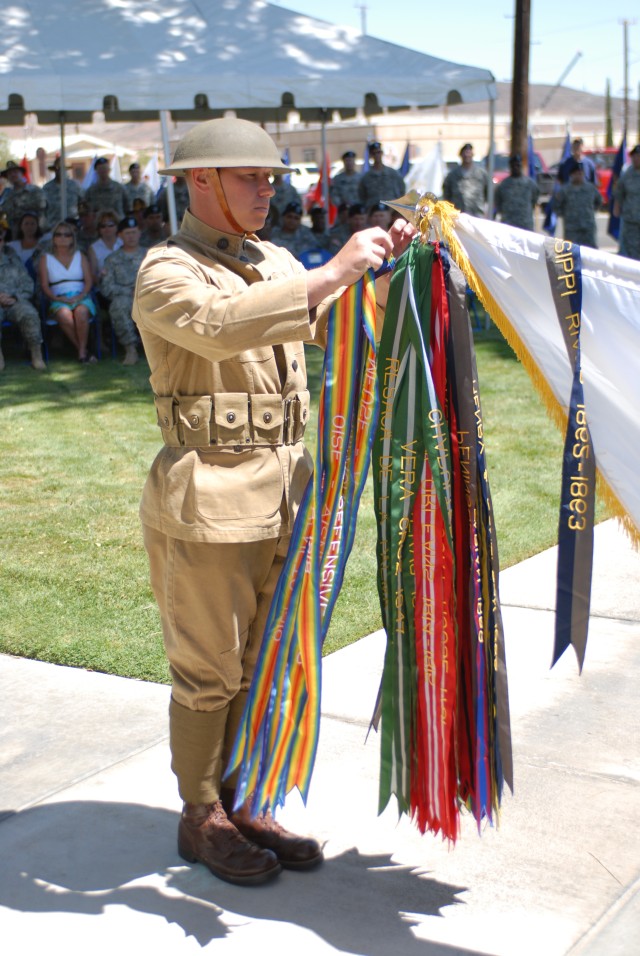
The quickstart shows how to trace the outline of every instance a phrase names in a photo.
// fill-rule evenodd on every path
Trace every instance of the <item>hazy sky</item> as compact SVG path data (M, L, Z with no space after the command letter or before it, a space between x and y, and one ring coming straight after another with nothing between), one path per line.
M437 3L423 0L305 0L270 0L278 5L326 21L360 29L365 5L366 31L369 35L451 61L490 69L498 81L510 80L512 75L515 0L441 0ZM565 78L564 85L602 95L609 78L613 95L622 95L624 83L623 49L624 45L622 20L629 20L628 35L629 86L631 98L636 98L640 79L640 22L637 5L637 0L581 0L577 3L566 0L531 0L531 27L530 82L555 84L579 50L582 55Z

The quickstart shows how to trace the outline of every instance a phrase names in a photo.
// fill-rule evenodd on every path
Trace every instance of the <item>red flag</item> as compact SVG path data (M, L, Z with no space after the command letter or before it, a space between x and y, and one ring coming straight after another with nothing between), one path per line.
M28 160L25 153L21 164L24 170L24 177L27 183L31 183L31 179L30 168Z
M307 210L311 209L315 205L324 206L323 189L323 176L321 175L316 185L307 195ZM337 214L337 208L328 199L329 205L329 212L328 219L329 225L333 225ZM331 180L330 171L330 160L328 155L325 155L325 164L327 188L328 195Z

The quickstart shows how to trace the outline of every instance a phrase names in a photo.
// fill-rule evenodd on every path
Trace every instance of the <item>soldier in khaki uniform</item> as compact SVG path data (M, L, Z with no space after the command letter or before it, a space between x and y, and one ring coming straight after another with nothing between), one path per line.
M135 286L139 269L146 253L139 245L140 231L135 217L127 217L118 224L118 236L122 242L122 246L107 256L104 265L104 270L100 284L100 291L109 301L109 316L113 331L118 341L125 349L123 364L128 366L136 364L139 360L136 344L137 338L135 326L132 319L132 309Z
M2 332L2 322L5 318L18 326L31 355L31 366L39 371L46 368L42 355L42 338L40 318L32 300L35 284L17 255L10 249L6 248L6 220L1 220L0 225L0 344ZM5 368L4 356L0 347L0 372Z
M288 833L268 813L251 818L247 805L233 810L235 779L220 780L244 707L271 600L286 553L295 515L313 466L302 439L309 412L303 340L322 343L331 297L393 252L399 254L411 238L412 226L396 224L389 235L378 228L360 232L326 265L307 273L289 252L254 236L264 223L274 191L270 179L273 170L287 171L271 138L258 126L244 120L221 118L197 125L180 142L168 174L183 173L188 183L190 203L178 233L148 251L138 276L134 313L148 359L159 424L165 445L153 464L142 497L141 514L153 588L159 605L173 682L170 709L170 741L173 767L184 804L178 832L178 850L185 860L202 862L218 877L239 884L260 883L275 877L282 867L308 869L323 860L318 842ZM381 301L386 301L388 277L378 280Z

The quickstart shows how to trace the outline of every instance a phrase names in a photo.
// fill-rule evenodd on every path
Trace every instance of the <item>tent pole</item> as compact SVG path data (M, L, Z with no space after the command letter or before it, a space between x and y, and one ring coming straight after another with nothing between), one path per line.
M494 168L495 134L495 99L489 99L489 138L488 167L487 171L489 180L488 185L488 217L490 220L493 216L493 208L494 186L493 178Z
M60 123L60 201L61 219L64 220L67 216L67 197L66 174L66 163L65 140L64 136L65 132L65 112L59 113Z
M326 212L326 221L329 225L329 192L328 173L326 161L327 146L326 116L328 111L322 110L321 133L321 147L322 151L321 166L322 190L322 196L323 206Z
M167 192L170 229L172 234L176 232L178 228L173 179L172 177L168 177L166 186ZM163 109L160 113L160 117L162 133L165 167L169 166L171 163L168 122L169 112Z

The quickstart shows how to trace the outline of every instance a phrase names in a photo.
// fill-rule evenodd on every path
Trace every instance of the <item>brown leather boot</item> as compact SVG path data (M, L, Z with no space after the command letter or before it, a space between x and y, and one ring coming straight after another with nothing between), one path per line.
M216 876L230 883L242 885L254 885L269 881L282 870L275 854L248 841L229 820L220 801L212 804L185 804L178 828L178 851L181 857L189 862L202 862Z
M234 790L222 789L221 800L227 811L228 818L245 838L260 847L273 851L283 868L304 870L314 868L324 860L322 849L316 839L299 836L288 831L277 822L270 811L251 817L249 799L236 811L232 810L234 795Z

